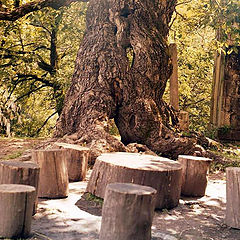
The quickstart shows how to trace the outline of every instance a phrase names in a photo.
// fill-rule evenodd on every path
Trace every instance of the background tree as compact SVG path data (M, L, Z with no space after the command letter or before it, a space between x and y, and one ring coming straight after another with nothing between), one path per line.
M41 130L41 134L48 133L55 124L56 116L54 121L47 121L57 114L60 114L65 92L69 84L74 64L73 60L75 55L84 30L84 18L86 5L80 3L76 3L67 8L56 10L50 8L43 11L38 11L33 14L29 14L25 17L17 21L11 22L2 21L0 24L1 38L0 75L3 89L9 93L5 103L14 101L18 106L21 106L21 124L17 124L17 121L12 121L12 130L18 135L37 136ZM7 1L8 5L4 5L5 8L14 8L14 1L11 2Z
M217 52L225 52L225 54L231 54L239 44L239 27L235 24L239 22L240 6L239 1L211 1L207 0L201 1L192 0L190 1L178 1L171 25L170 38L170 42L176 42L178 46L179 83L180 103L180 108L189 112L190 122L190 130L205 133L214 138L213 132L209 130L209 123L211 99L212 82L213 78L214 58ZM228 49L230 42L230 35L234 42L234 46ZM168 91L166 91L165 98L168 102ZM219 38L219 29L221 29L222 38Z
M185 138L181 138L172 132L168 121L172 116L172 123L176 121L171 110L162 99L167 80L171 72L171 65L169 61L168 48L166 43L171 17L175 10L176 1L145 1L138 3L120 0L115 2L101 1L94 3L90 0L87 17L87 30L78 55L73 82L65 102L65 107L56 132L57 136L68 135L77 142L86 143L100 150L104 149L111 150L125 150L125 146L110 135L107 130L108 121L114 119L121 135L124 144L135 142L145 144L151 149L164 155L175 156L181 152L189 153L194 150L194 143ZM216 10L214 6L218 5L218 1L197 1L193 0L188 2L178 2L178 8L184 6L182 14L177 8L176 16L181 19L188 19L187 27L185 32L194 32L200 35L206 34L209 27L218 28L214 21L219 21L223 12L222 7ZM209 69L204 72L199 68L201 62L190 62L182 61L182 66L187 65L187 69L183 67L181 75L186 87L190 85L190 89L201 91L192 95L194 104L204 103L202 107L206 105L204 100L196 99L204 94L201 88L205 85L197 79L209 78ZM55 8L68 4L73 1L65 1L43 0L21 5L17 8L13 7L0 13L0 19L15 20L30 12L47 6ZM200 52L194 54L208 61L208 65L201 64L205 68L210 69L211 54L204 54ZM231 0L227 9L232 11L238 6L237 2ZM202 39L208 43L212 42L205 35L195 37L200 44ZM178 27L174 35L180 42L182 37ZM183 99L183 106L190 106L193 104ZM194 48L189 49L188 54L194 52ZM195 74L196 78L188 78L191 74ZM215 20L212 15L219 12ZM186 53L182 47L182 56ZM196 110L195 116L199 115ZM46 64L50 64L44 59ZM189 83L185 84L187 79Z

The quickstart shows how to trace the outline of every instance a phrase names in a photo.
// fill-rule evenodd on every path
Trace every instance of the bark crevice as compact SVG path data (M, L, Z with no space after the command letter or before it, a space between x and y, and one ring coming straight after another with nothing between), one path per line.
M136 142L145 145L150 149L166 156L175 157L180 154L193 152L195 143L188 139L180 137L169 128L168 121L171 117L173 123L178 123L173 111L162 99L164 91L172 70L167 42L168 26L177 1L144 0L140 1L126 0L115 0L111 1L105 0L92 1L88 4L86 32L78 53L72 84L67 94L63 111L57 124L56 136L60 136L76 134L79 144L84 142L98 153L105 151L128 151L127 144ZM121 141L111 136L107 130L107 124L113 117L121 137ZM132 52L131 64L129 64L129 57L126 52L128 47Z

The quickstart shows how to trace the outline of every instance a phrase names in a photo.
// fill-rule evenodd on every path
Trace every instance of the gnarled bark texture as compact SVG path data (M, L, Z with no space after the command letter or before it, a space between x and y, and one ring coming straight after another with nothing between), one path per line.
M219 139L225 140L240 141L240 110L239 112L240 106L240 46L237 47L238 52L233 52L230 54L226 55L225 59L224 72L224 78L222 81L223 86L223 90L221 98L222 102L219 103L221 107L220 120L219 119L220 124L219 125L220 129L218 131L218 135ZM228 48L231 49L232 47ZM228 128L225 127L228 126Z
M126 151L125 145L135 142L145 145L153 151L160 152L166 156L176 157L180 153L190 153L193 149L193 143L186 139L177 137L166 127L169 117L173 116L171 110L162 99L166 84L172 70L166 38L169 30L168 26L177 0L90 0L88 8L86 26L86 32L78 53L72 84L67 94L63 111L57 124L56 136L61 137L65 135L71 135L80 142L84 142L89 146L100 152L104 149L108 151ZM111 136L106 129L107 123L113 117L120 133L122 142ZM177 120L173 117L172 121Z

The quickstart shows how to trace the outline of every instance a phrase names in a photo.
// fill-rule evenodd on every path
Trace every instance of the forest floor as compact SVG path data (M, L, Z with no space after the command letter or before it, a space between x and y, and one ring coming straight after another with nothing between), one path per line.
M240 230L229 228L224 224L226 201L226 181L224 172L220 171L209 174L208 184L205 196L201 198L181 198L178 207L171 210L156 211L155 214L152 229L152 240L175 240L179 239L186 240L240 240ZM93 240L98 239L101 220L101 201L97 201L84 193L87 185L87 179L86 181L69 183L70 192L68 198L52 200L46 199L39 199L38 208L38 213L33 217L32 228L33 235L28 239L35 240ZM42 140L36 139L14 139L10 140L4 139L0 139L0 160L7 160L19 157L25 151L30 150L42 142ZM91 171L89 169L88 178Z

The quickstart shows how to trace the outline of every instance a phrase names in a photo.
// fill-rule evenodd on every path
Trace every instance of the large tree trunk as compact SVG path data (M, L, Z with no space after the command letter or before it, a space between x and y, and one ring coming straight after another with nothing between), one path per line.
M220 112L218 122L218 127L220 127L218 131L218 138L223 140L238 141L240 140L240 110L239 112L240 106L240 46L237 47L237 53L233 51L232 53L225 56L224 73L224 79L221 79L223 88L221 95L222 95L219 102L220 109L218 109ZM228 50L229 50L234 46L230 46Z
M71 135L80 142L84 142L99 152L106 151L125 151L128 143L137 142L145 145L155 152L160 152L166 156L176 157L179 153L184 154L191 153L194 144L188 140L177 136L167 127L169 118L173 115L170 108L163 102L162 97L168 79L172 70L167 42L166 41L169 30L168 26L177 0L143 0L139 1L131 0L90 0L87 13L86 32L78 53L75 70L71 86L66 97L64 108L57 124L56 136L61 137L65 135ZM109 134L106 127L108 122L113 117L120 133L122 142L116 139Z

